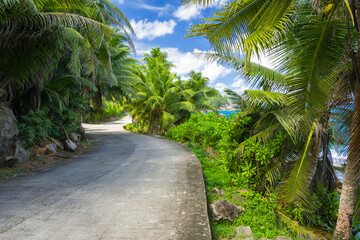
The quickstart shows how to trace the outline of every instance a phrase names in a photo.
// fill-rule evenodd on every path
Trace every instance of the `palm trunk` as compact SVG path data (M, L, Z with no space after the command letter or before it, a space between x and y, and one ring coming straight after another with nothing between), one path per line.
M355 104L353 112L351 127L351 131L349 149L344 181L342 187L342 191L340 201L338 217L335 232L333 236L333 240L349 240L351 237L353 220L358 189L359 180L360 164L360 150L359 146L360 142L360 98L359 85L357 81L356 84L354 95Z
M42 82L38 81L40 82L35 83L28 91L26 94L25 102L29 110L36 111L37 111L40 109L41 103L41 95L43 87L42 84L43 86Z
M102 92L101 85L99 84L95 87L97 87L97 92L95 92L95 95L93 99L94 108L95 112L100 112L102 109Z
M359 81L360 59L360 41L358 41L357 57L352 49L351 50L355 73L356 76L353 83L354 89L354 106L350 132L350 139L347 163L345 173L344 182L342 186L342 191L340 199L339 209L337 222L334 234L332 240L350 240L352 233L352 227L359 182L360 164L360 150L359 146L360 142L360 85ZM356 2L356 6L352 6L357 10L357 20L359 26L360 20L360 15L358 11L360 8L359 2ZM349 39L351 35L349 28L349 14L347 11L347 24ZM360 33L358 33L358 40L360 40ZM351 43L351 40L348 41Z

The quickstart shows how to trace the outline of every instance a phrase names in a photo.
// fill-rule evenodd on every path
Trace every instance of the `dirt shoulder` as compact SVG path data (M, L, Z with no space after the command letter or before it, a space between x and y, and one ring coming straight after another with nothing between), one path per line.
M96 146L95 142L91 140L87 143L82 143L77 146L76 152L70 152L63 150L59 149L55 155L41 155L31 154L30 159L22 163L18 163L14 166L10 168L11 167L4 167L0 168L0 178L13 177L13 176L31 174L35 170L36 170L55 164L59 162L67 162L77 158L84 153L90 150Z

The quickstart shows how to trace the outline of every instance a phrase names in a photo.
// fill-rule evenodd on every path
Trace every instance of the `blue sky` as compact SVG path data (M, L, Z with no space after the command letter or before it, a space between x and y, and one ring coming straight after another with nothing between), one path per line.
M209 43L204 37L199 37L185 38L187 31L191 25L200 23L200 20L210 16L211 12L217 9L224 0L219 0L215 6L205 9L198 6L194 6L186 8L182 5L181 0L169 0L165 1L153 0L111 0L127 17L130 21L136 33L137 37L133 37L138 57L141 57L144 53L148 52L154 47L160 47L162 51L168 52L168 60L172 62L177 66L172 70L177 73L185 80L190 71L202 72L202 74L210 79L210 86L214 87L222 93L224 88L229 88L241 94L247 88L243 79L239 78L235 72L228 66L223 66L212 63L208 64L205 62L196 58L192 53L199 52L205 52L209 50Z

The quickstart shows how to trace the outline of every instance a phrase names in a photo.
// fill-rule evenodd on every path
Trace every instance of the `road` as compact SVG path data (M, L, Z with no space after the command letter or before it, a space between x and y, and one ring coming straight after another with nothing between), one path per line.
M158 240L163 239L206 240L211 239L211 234L208 217L204 184L200 163L192 152L177 143L158 137L146 136L125 131L122 126L131 119L127 118L119 121L100 125L84 125L90 137L96 141L96 147L90 151L69 162L63 162L36 171L29 175L13 177L6 179L0 180L0 240L40 240L44 239L57 240L72 239L76 240L109 239L131 239Z

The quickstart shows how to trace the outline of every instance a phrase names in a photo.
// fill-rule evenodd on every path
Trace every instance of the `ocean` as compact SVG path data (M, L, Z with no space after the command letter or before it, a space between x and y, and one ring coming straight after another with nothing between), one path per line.
M239 111L219 111L219 114L223 114L227 117L230 117L231 114L235 114L234 115Z

